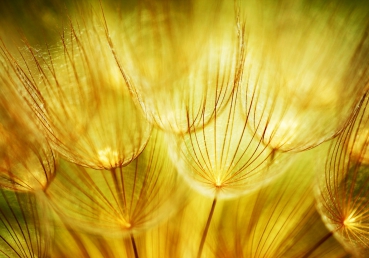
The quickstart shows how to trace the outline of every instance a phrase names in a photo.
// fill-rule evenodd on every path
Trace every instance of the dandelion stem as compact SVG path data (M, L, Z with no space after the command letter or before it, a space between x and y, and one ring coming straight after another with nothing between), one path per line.
M207 235L212 218L215 208L217 200L216 196L213 201L212 205L208 218L205 228L203 232L200 244L198 251L198 253L197 258L200 258L201 256L204 245Z
M118 204L120 209L123 210L124 204L124 202L120 185L119 184L118 179L116 173L116 168L112 168L110 169L113 180L114 185L116 192L116 193L118 196L119 202Z
M135 258L139 258L139 257L136 244L133 234L130 234L131 241L135 256Z
M320 246L333 235L333 232L329 232L328 234L324 236L321 240L314 245L302 258L306 258L308 257Z

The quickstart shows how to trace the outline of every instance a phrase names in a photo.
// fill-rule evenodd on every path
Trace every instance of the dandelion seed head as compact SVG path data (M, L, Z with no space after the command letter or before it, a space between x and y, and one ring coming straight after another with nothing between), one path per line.
M37 122L32 120L34 117L31 109L23 103L21 98L17 97L11 89L5 87L0 90L0 183L0 187L10 189L14 191L31 192L35 192L46 188L53 179L55 172L55 156L49 144Z
M353 211L352 213L351 213L344 219L342 224L346 227L349 228L354 228L357 223L357 218L354 213Z
M364 77L358 75L361 69L366 69L366 62L360 60L367 57L367 50L351 48L353 45L358 46L367 42L365 16L360 10L346 9L334 4L319 12L313 9L305 9L299 1L295 4L287 4L281 9L275 6L281 13L277 12L273 8L267 11L255 12L253 8L248 9L246 25L250 32L248 39L248 50L242 84L243 108L250 125L266 143L285 151L294 150L304 150L315 146L330 139L344 127L345 122L349 121L356 104L366 87ZM297 125L293 132L281 125L284 121L295 120ZM270 17L266 19L262 14L269 11ZM260 26L263 30L254 30L252 26Z
M119 161L119 155L118 151L115 151L110 148L112 147L106 147L105 149L101 150L98 151L98 158L104 167L108 167L112 165L113 164L117 164L117 161Z
M238 111L238 106L234 103L230 103L221 114L216 116L214 120L200 129L196 129L192 132L183 135L177 138L176 144L173 148L177 151L169 154L172 158L180 173L191 186L203 194L209 196L217 195L217 198L232 198L253 191L259 187L270 182L288 168L290 162L285 162L283 167L279 159L283 159L283 155L275 151L267 145L262 143L248 130L247 125L242 120L241 115Z
M125 61L127 69L131 76L132 80L131 90L138 96L139 102L146 113L151 123L166 131L181 134L191 131L209 122L228 102L232 91L235 87L235 77L237 72L237 65L241 66L238 56L239 52L238 39L235 32L234 17L231 11L212 21L212 29L201 27L208 22L203 21L200 26L193 26L192 12L188 14L184 11L179 11L171 5L163 9L159 3L142 9L134 18L132 23L128 20L126 34L122 44L128 45L127 51L121 54Z
M319 182L318 203L318 209L328 229L332 231L337 239L348 251L356 256L365 257L369 254L369 213L368 206L369 200L368 196L369 190L369 169L366 156L367 155L368 115L368 97L364 95L358 106L358 110L354 117L352 122L331 144L326 161L325 172L321 177Z
M349 253L362 257L368 256L369 230L369 203L367 141L369 131L363 127L355 133L356 141L332 146L333 155L328 155L325 171L320 171L317 207L328 229L322 228L311 193L312 173L317 159L301 166L280 177L294 160L297 151L304 151L334 137L349 138L343 129L356 123L353 118L360 108L356 105L363 89L367 88L369 49L368 11L360 11L349 1L261 0L233 1L183 0L94 1L87 3L68 0L64 2L40 0L30 6L19 4L29 0L0 1L0 6L22 8L6 15L8 8L0 8L0 74L0 97L4 87L14 87L20 98L32 111L32 116L19 116L27 124L37 120L30 133L24 133L21 125L0 130L0 255L42 257L194 257L194 250L200 245L198 257L345 257L333 234ZM44 241L42 232L46 216L38 217L38 208L28 196L39 198L53 208L52 219L57 223L55 234ZM12 54L5 46L20 28L47 42L34 47L24 39L25 46ZM48 27L65 26L49 45ZM25 204L8 212L3 211L15 200L25 200ZM29 20L28 15L46 26L17 26ZM214 198L211 210L195 199L209 200L201 195ZM173 142L161 139L158 129L173 134ZM54 150L62 157L56 174ZM16 192L12 199L7 198L3 187ZM59 24L55 11L67 15ZM19 113L13 102L8 105L13 113ZM45 144L34 143L45 133ZM70 234L67 240L59 232L63 230ZM169 216L178 211L175 220L168 220ZM155 227L165 219L164 226ZM189 193L187 187L197 190Z

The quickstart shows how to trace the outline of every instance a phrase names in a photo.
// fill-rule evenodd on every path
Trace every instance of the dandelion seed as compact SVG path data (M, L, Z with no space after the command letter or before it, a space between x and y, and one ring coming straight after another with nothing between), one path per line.
M46 189L53 179L55 174L56 158L49 144L31 110L26 104L23 99L14 92L11 87L14 82L10 79L12 74L9 67L5 66L5 62L0 62L4 65L0 67L0 83L2 86L0 90L0 187L18 191L36 192L39 190Z
M283 156L277 151L264 144L251 133L247 127L248 124L242 121L242 117L237 108L237 91L236 91L231 102L221 114L215 118L215 120L201 128L177 138L176 142L177 146L172 147L178 151L171 153L172 157L180 172L191 186L203 194L221 199L239 196L248 192L255 190L263 184L271 181L279 174L286 170L289 163L281 160Z
M337 134L344 128L366 87L366 82L369 71L368 27L367 23L368 9L352 5L346 8L344 4L338 3L333 3L320 9L315 3L306 3L302 1L284 1L272 3L248 1L243 8L248 24L248 55L246 59L244 77L242 84L243 108L245 116L249 123L251 129L257 133L258 137L271 146L286 151L299 151L311 148L329 139ZM252 29L258 27L264 29Z
M155 131L144 151L127 166L107 171L97 171L70 164L64 162L54 182L48 189L46 193L48 198L60 216L70 226L91 233L115 236L123 235L127 236L146 230L174 213L181 204L185 188L183 188L178 180L174 166L166 155L166 147L163 141L162 133ZM105 154L110 149L105 149Z
M202 128L181 136L177 140L177 144L173 149L178 151L172 153L172 158L183 178L194 188L200 193L214 198L200 244L197 257L201 257L207 234L218 199L237 197L255 190L274 179L279 175L285 171L288 166L288 162L282 162L283 156L277 151L262 143L247 129L247 123L243 122L237 107L237 89L232 96L231 102L219 116L216 116L212 122Z
M164 130L181 134L201 126L209 121L226 105L235 86L234 79L237 69L239 49L233 14L226 6L217 7L222 14L221 18L203 15L201 11L208 12L216 7L207 5L206 10L199 3L191 2L188 7L191 11L179 10L175 3L165 1L161 4L144 4L138 10L136 15L127 20L126 30L121 45L126 46L128 50L120 54L126 65L126 69L132 80L131 89L137 96L138 100L149 119L153 124Z
M364 141L362 136L369 124L368 108L368 97L367 93L362 99L354 120L332 144L327 157L325 172L319 179L319 187L317 191L318 209L328 229L332 231L337 239L341 242L346 249L355 256L362 257L368 254L369 247L368 242L369 236L368 232L369 212L368 207L368 185L369 179L368 168L365 157L368 143L368 137Z
M123 77L117 78L120 73L106 38L104 28L95 24L92 20L82 19L83 26L70 24L70 31L61 33L61 46L51 47L46 47L46 54L38 54L29 44L26 52L20 51L23 61L18 61L7 51L8 61L16 63L12 67L17 73L18 84L23 85L23 91L30 93L25 97L43 126L54 148L67 159L81 165L98 169L108 169L122 166L128 163L140 153L146 144L150 135L151 127L140 110L134 103L127 87L127 83ZM110 145L110 149L118 155L112 155L101 161L99 152Z
M340 257L345 255L345 251L339 245L324 226L317 212L314 208L315 204L314 197L311 193L313 188L314 170L308 171L304 169L314 163L314 158L322 154L325 149L319 149L299 154L294 160L287 172L270 184L260 188L251 194L224 204L223 211L219 213L219 223L209 234L209 239L215 239L214 243L209 241L208 253L214 257Z

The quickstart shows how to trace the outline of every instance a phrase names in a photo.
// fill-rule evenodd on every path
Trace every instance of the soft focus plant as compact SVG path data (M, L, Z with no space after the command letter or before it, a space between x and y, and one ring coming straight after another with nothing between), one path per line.
M83 26L76 22L77 26L71 23L69 30L61 32L59 45L53 48L46 46L45 54L27 44L26 51L20 51L21 60L17 61L13 55L9 53L5 47L3 51L7 54L8 63L17 76L14 87L24 86L20 91L29 93L24 97L34 111L49 139L54 148L66 158L73 162L81 165L98 169L108 169L118 167L127 164L141 152L149 138L151 127L140 110L135 105L125 81L120 72L105 36L104 27L82 20Z
M365 257L369 251L368 239L369 235L368 226L368 219L369 217L367 208L369 200L368 197L368 185L369 181L367 157L369 116L368 109L368 97L367 93L363 98L358 111L353 122L332 144L328 154L324 173L320 176L319 185L317 189L318 209L327 227L343 245L348 251L356 256Z
M368 8L364 2L331 0L319 1L266 0L204 1L160 0L114 1L106 0L74 1L0 1L0 257L274 257L366 257L368 249L367 203L368 91L369 67Z
M246 59L242 92L243 99L242 104L246 118L251 129L255 131L260 139L274 147L286 151L299 151L311 148L337 135L346 125L361 96L367 89L367 84L369 61L368 8L360 8L356 5L339 1L268 1L252 1L241 1L245 5L243 14L247 20L248 42L248 55Z

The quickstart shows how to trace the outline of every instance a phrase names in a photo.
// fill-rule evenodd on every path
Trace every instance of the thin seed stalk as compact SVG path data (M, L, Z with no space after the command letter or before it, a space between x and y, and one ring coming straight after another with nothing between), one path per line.
M134 253L135 257L135 258L139 258L139 257L136 244L133 234L130 234L130 237Z
M114 185L117 192L118 190L118 196L121 208L122 210L124 206L124 204L123 197L121 192L121 188L120 188L116 174L115 175L116 168L112 168L111 171L113 179ZM130 238L132 245L132 247L134 252L135 258L139 258L139 257L135 240L133 235L131 232L130 237Z
M210 225L213 215L217 201L217 200L216 196L213 201L212 205L207 221L206 225L203 232L201 240L198 251L197 258L200 258L202 254L203 249L207 235Z
M303 258L307 258L318 248L333 235L333 232L330 232L327 234L308 251L303 257Z
M119 184L118 179L116 173L116 168L111 168L110 171L112 176L113 182L115 189L117 192L118 197L119 201L119 207L123 212L124 207L124 203L123 194L121 190L121 186Z

